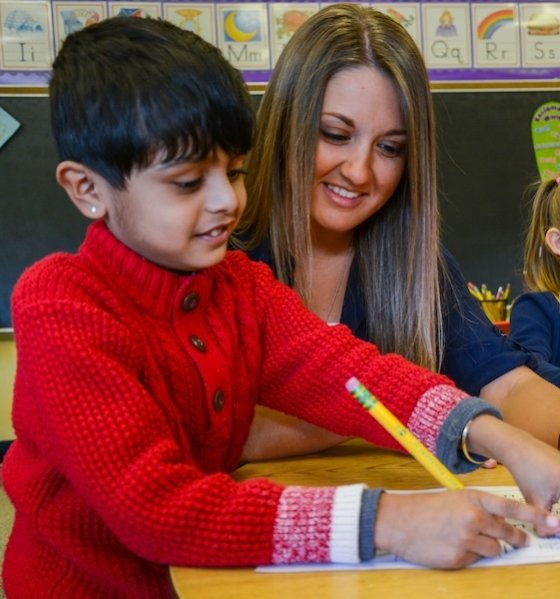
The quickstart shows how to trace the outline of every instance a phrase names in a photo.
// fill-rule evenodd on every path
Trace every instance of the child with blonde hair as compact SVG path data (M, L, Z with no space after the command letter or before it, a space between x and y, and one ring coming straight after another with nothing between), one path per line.
M547 367L547 379L560 386L560 177L537 183L532 201L530 221L525 243L524 262L524 279L530 291L517 298L512 308L510 327L510 337L525 349L538 357Z

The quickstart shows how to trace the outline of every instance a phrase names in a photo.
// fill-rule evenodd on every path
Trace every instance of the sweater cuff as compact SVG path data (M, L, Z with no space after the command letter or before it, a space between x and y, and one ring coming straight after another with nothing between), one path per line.
M358 484L345 486L324 488L286 487L282 493L278 506L273 536L272 564L335 562L342 563L356 563L360 561L359 551L360 519L362 500L365 485Z
M380 488L374 489L367 489L363 491L362 500L362 506L360 514L359 558L363 561L369 561L375 557L375 540L374 527L377 515L377 511L380 498L384 490Z
M476 469L477 465L470 462L464 457L460 447L461 436L464 428L469 421L483 414L490 414L502 420L502 416L497 408L479 398L471 397L461 402L453 409L444 422L439 433L437 441L437 457L452 471L458 473L465 473ZM482 456L472 455L476 458L482 458Z
M360 484L337 487L333 508L332 527L330 542L330 561L334 563L355 563L360 561L359 546L361 513L363 494L367 486Z
M417 403L407 423L408 428L432 453L436 453L437 441L439 432L443 424L455 407L469 397L467 393L457 388L450 385L436 385L425 392Z

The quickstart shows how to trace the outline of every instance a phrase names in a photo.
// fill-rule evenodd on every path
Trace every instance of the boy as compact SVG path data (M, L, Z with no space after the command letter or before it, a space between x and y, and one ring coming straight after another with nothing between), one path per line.
M560 460L552 450L498 420L492 407L457 390L448 380L391 355L381 356L374 346L355 340L344 327L328 328L302 306L292 291L276 282L270 270L237 252L226 253L226 244L246 204L242 168L254 125L249 98L241 77L209 43L164 21L114 17L68 36L55 62L50 89L53 130L61 160L55 176L77 208L93 222L77 255L54 254L23 274L13 294L13 317L18 354L13 417L17 437L4 462L4 482L17 514L3 565L7 597L153 598L169 596L167 565L236 566L299 561L354 561L371 558L378 547L430 566L459 567L500 551L498 538L520 547L526 535L505 522L505 516L527 520L546 535L560 530L560 523L543 508L559 496ZM383 446L399 449L343 388L347 379L355 373L450 466L461 472L473 467L457 449L462 430L469 424L468 449L516 465L518 480L538 508L473 491L399 497L360 485L319 489L282 486L262 479L236 484L226 474L238 464L257 401L345 435L358 435Z

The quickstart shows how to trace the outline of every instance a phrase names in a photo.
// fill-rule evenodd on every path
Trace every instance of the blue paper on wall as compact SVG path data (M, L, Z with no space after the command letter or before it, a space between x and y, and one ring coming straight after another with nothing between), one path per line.
M20 127L20 123L7 112L4 109L0 108L0 148L9 140Z

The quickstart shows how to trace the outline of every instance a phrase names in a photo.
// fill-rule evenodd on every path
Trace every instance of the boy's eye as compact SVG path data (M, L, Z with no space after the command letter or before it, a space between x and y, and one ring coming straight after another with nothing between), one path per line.
M201 176L200 178L184 181L175 181L175 185L184 191L191 192L195 191L199 189L203 182L203 178Z
M232 169L228 170L227 175L229 180L232 182L236 181L239 177L243 176L247 173L244 169L240 168L238 169Z

